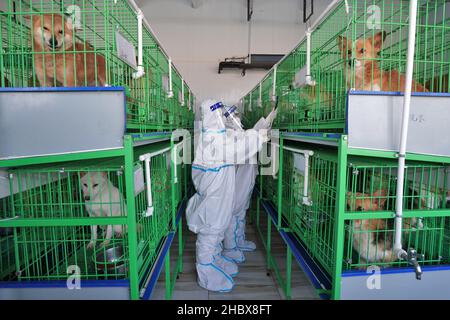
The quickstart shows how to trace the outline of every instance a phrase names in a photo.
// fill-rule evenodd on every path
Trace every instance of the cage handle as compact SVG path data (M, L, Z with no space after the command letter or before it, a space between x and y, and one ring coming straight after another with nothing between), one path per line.
M173 93L172 76L172 62L171 58L168 59L169 73L169 90L166 97L171 98L175 95Z
M145 176L147 192L147 208L143 213L144 217L149 217L153 215L154 210L152 198L151 182L150 165L151 158L164 153L170 150L170 147L151 153L144 154L139 157L139 161L144 162L145 168Z
M137 79L143 76L145 73L143 65L143 22L144 16L143 11L139 9L137 12L138 30L138 62L137 71L133 73L133 79Z

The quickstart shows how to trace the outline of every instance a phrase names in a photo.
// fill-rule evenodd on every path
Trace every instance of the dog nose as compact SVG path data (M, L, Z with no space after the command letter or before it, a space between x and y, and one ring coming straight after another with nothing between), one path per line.
M89 201L90 200L90 196L84 196L84 200Z
M49 44L54 48L56 48L58 45L58 40L54 37L53 37L49 40Z

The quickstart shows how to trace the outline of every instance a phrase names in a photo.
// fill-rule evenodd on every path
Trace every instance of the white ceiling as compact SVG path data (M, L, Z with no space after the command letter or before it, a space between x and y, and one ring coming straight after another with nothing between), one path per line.
M239 56L247 56L248 46L247 0L136 0L137 4L141 7L154 32L191 88L197 96L199 101L210 97L224 100L229 103L235 103L246 93L256 85L261 78L265 75L266 71L249 71L246 76L242 77L239 70L226 70L222 75L217 73L218 63L226 57ZM303 0L254 0L254 12L252 21L252 53L264 53L285 54L295 47L304 34L304 26L302 22L302 6ZM330 1L320 0L314 0L317 17Z

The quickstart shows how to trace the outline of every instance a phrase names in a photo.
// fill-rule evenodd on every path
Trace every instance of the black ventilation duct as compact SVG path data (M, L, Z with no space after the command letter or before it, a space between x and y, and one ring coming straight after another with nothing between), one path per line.
M263 69L267 70L270 69L279 61L285 56L281 54L251 54L249 59L250 63L246 63L245 61L248 57L238 58L227 58L223 61L219 63L219 67L218 71L219 75L223 69L240 69L243 76L246 74L246 70L251 69Z

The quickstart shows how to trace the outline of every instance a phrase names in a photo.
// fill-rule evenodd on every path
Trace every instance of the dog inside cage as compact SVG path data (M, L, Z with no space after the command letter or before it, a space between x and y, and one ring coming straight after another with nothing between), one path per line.
M5 88L48 87L104 87L115 86L124 88L126 97L127 129L133 131L161 130L187 124L192 117L189 108L181 106L183 101L189 101L190 92L178 72L170 65L167 57L147 26L143 25L142 40L138 40L138 19L135 11L126 0L114 1L91 1L73 0L69 1L45 0L5 0L0 9L0 24L2 49L0 53L0 86ZM142 48L142 56L138 55L138 48ZM169 93L176 97L171 99Z
M346 208L348 212L360 213L367 215L368 219L354 219L349 221L346 227L348 243L348 256L346 261L353 267L360 268L365 268L372 263L376 263L387 268L400 259L393 252L394 236L394 218L376 218L376 212L385 211L395 212L396 201L396 167L364 166L350 166L348 173L348 188L346 200ZM418 249L424 256L425 262L442 262L443 250L433 239L439 239L446 231L444 224L445 217L427 217L427 211L445 208L445 196L449 187L446 178L447 167L430 165L408 165L405 174L405 187L403 199L403 209L418 212L415 216L402 218L402 237L404 247Z
M346 98L349 91L376 91L400 93L405 91L408 42L409 10L409 1L392 1L388 2L380 0L368 1L353 0L348 2L349 11L343 1L311 33L309 46L306 38L278 65L276 86L281 109L276 125L289 130L299 129L317 131L329 131L343 130L346 117ZM450 7L445 0L419 3L414 58L414 69L412 87L412 93L449 93L450 89L448 78L450 71L450 51L447 44L450 39L450 27L448 23L450 16ZM263 86L263 90L271 91L272 87Z
M0 199L0 213L2 219L11 219L24 218L30 220L29 226L0 229L0 264L1 268L0 280L42 280L67 279L67 267L74 266L82 279L120 279L128 277L129 255L129 223L128 218L130 214L135 220L138 253L133 258L142 266L155 261L163 236L167 234L172 216L171 205L172 193L170 175L170 158L166 152L151 159L151 188L154 211L153 216L147 216L147 191L143 179L141 187L135 186L134 198L135 208L129 214L127 207L125 174L122 165L112 158L103 164L83 163L75 162L57 166L45 165L11 169L9 175L11 195ZM56 225L40 226L37 222L41 220L57 221ZM117 223L112 223L104 219L123 218ZM182 197L179 193L175 192L175 197ZM138 161L134 164L138 169Z

